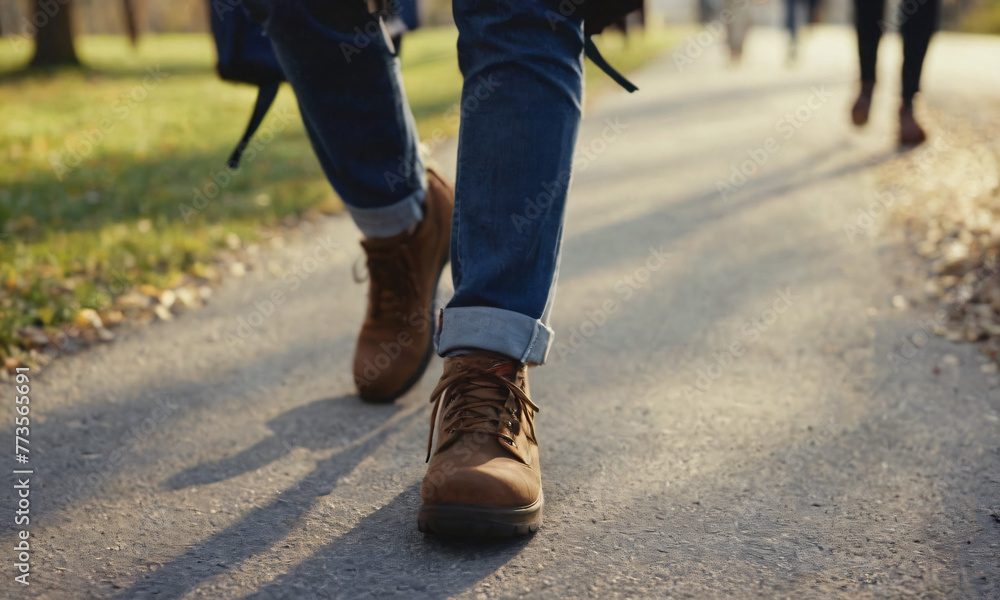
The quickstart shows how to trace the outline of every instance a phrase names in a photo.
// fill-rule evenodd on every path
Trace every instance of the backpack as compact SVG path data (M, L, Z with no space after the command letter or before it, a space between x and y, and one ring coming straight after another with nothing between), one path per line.
M267 11L264 0L209 0L211 28L217 52L218 59L216 70L222 80L251 84L258 87L258 96L249 122L241 139L227 160L227 166L234 170L238 167L242 154L276 98L281 82L286 79L274 51L261 23L266 19ZM403 32L417 28L418 13L415 0L400 0L398 13L386 23L397 49ZM385 0L377 3L384 8Z
M629 14L643 8L645 0L580 0L580 8L584 22L585 54L595 65L622 87L630 93L639 90L636 86L606 62L593 41L592 36L599 34L608 26ZM567 4L576 3L578 0L564 0L559 4L561 12Z
M218 60L216 69L222 80L252 84L258 87L258 95L250 120L242 137L226 162L231 169L237 169L243 152L271 106L285 77L269 40L266 36L263 27L255 18L262 16L260 3L253 0L247 0L234 6L230 0L210 0L211 29L217 50Z
M227 160L227 165L232 169L237 169L243 152L269 110L285 77L272 47L261 24L266 16L263 0L209 0L211 28L218 56L217 71L222 80L253 84L258 87L258 95L250 120L240 141ZM607 63L598 50L591 37L628 14L643 7L644 0L564 0L559 6L562 15L553 13L550 17L556 19L570 14L579 8L584 19L585 55L598 67L629 92L639 89ZM389 25L398 36L403 30L416 28L415 2L403 1L400 22Z

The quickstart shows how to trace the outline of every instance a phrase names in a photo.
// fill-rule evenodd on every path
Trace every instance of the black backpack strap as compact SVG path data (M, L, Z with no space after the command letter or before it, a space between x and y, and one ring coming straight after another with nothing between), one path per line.
M626 90L631 93L638 90L638 88L610 65L602 56L596 46L591 36L586 36L584 50L585 55L598 67Z
M257 100L252 115L245 131L240 141L228 159L227 164L230 169L234 169L238 168L242 154L248 145L250 140L260 125L274 101L278 92L280 85L280 81L275 81L260 85Z

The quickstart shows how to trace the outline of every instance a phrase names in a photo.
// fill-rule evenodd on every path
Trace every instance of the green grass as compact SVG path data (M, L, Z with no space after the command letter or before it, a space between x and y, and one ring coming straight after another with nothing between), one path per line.
M285 85L263 129L277 130L282 122L275 114L284 111L293 117L216 196L196 210L194 189L213 191L213 174L225 170L224 161L244 127L255 95L253 88L220 82L213 71L214 51L206 35L147 35L135 51L120 37L82 37L77 47L87 69L26 76L17 71L27 61L30 44L0 55L0 104L3 114L0 132L0 356L18 354L17 330L29 324L53 329L71 321L81 308L108 309L117 293L143 283L166 289L187 275L202 276L211 270L212 259L236 236L245 242L259 238L261 231L314 208L334 212L339 205L312 154L290 89ZM419 30L405 39L402 55L408 95L422 138L455 135L458 121L445 113L458 102L461 88L452 29ZM599 44L611 63L628 71L664 51L681 39L681 31L659 29L624 42L619 36L607 36ZM588 93L612 83L588 64ZM142 85L149 68L158 66L163 79ZM97 144L93 130L105 129ZM76 168L74 150L81 156Z

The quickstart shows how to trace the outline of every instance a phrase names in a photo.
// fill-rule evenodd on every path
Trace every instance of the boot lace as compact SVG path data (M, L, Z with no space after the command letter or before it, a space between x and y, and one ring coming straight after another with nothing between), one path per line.
M427 457L428 462L431 454L434 433L438 412L443 409L442 427L445 434L481 432L495 436L516 449L515 438L521 430L523 421L527 423L526 437L531 441L537 443L531 416L540 410L517 384L501 376L497 367L485 368L466 366L441 380L431 395L431 402L435 404L431 416L431 427L428 440ZM522 419L526 412L529 418Z
M375 320L384 314L392 314L407 304L408 299L419 297L420 288L413 271L409 255L399 247L367 249L367 275L359 274L358 263L354 266L353 273L355 282L360 283L370 279L369 303L372 316Z

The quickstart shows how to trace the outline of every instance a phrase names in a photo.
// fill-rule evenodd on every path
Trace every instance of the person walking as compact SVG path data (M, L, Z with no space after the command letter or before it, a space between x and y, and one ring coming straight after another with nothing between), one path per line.
M417 130L404 91L399 61L378 17L360 0L266 0L265 29L298 100L305 126L321 166L362 234L369 280L368 308L355 349L354 377L362 400L389 403L408 391L423 375L435 347L444 360L443 374L431 397L433 408L428 453L429 467L422 485L419 529L436 534L505 537L528 534L538 528L544 504L534 417L539 408L530 397L526 367L544 363L554 336L549 321L559 260L564 210L581 112L584 39L580 15L560 13L558 0L453 0L460 69L464 77L456 182L454 186L420 161ZM455 293L445 309L431 315L438 279L450 256ZM529 201L536 208L524 218Z
M799 30L802 23L810 24L817 23L819 16L819 0L785 0L785 26L789 33L789 41L787 59L789 64L796 63L798 56Z
M698 0L697 4L698 10L698 22L704 25L709 23L716 18L717 9L715 0Z
M931 38L937 26L940 9L940 0L904 0L899 7L898 27L903 40L902 91L902 100L899 112L899 144L906 146L918 145L926 140L926 133L914 117L913 100L919 90L922 67ZM860 92L851 110L852 122L859 127L867 123L876 79L877 52L882 33L887 26L884 20L885 0L855 0L854 4L860 67Z
M724 20L727 33L726 39L729 50L729 64L734 67L739 66L742 60L745 40L753 21L753 16L751 12L752 5L750 0L724 0L724 11L727 16Z

